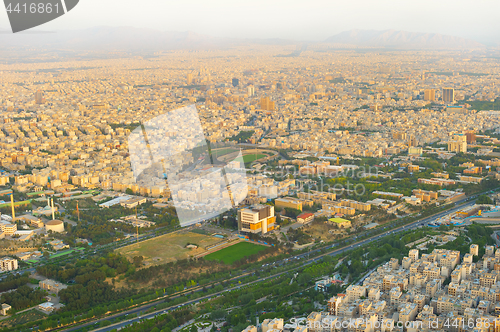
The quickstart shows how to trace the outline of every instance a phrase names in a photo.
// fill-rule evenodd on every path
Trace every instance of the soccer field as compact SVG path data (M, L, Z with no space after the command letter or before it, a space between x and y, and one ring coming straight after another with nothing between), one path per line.
M266 249L265 246L255 244L247 242L240 242L233 245L222 249L213 253L209 254L204 257L207 260L214 260L221 261L227 264L231 264L239 260L244 257L250 256Z
M246 154L248 155L244 155L243 158L245 163L250 163L261 158L263 158L267 156L263 154Z

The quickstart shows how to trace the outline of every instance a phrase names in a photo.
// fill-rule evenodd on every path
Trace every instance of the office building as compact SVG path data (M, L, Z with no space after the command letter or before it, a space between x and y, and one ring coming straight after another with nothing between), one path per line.
M435 101L435 90L433 89L426 89L424 92L424 100L427 101Z
M443 98L443 102L448 103L454 103L455 101L454 89L452 88L443 88L443 95L442 100Z
M252 233L260 233L264 234L274 229L276 220L274 212L274 207L269 205L262 205L258 204L248 208L244 208L238 211L238 227L241 232Z
M260 105L261 109L264 110L275 110L275 103L272 101L271 101L269 97L263 97L265 98L261 98Z
M35 103L38 104L43 104L43 94L41 90L37 90L35 94Z
M248 97L254 96L253 95L255 94L255 90L254 86L249 86L247 87L247 91Z
M476 136L474 132L467 132L466 135L466 140L468 144L475 144L476 142Z
M239 79L235 78L234 79L233 77L232 82L233 87L237 87L239 84Z
M455 134L452 139L448 142L448 151L452 152L461 153L466 153L467 151L467 145L466 136L461 134Z

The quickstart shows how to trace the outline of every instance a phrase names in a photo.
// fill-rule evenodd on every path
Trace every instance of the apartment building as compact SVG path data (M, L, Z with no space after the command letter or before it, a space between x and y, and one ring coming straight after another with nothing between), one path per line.
M289 197L285 197L283 198L279 198L275 200L275 207L278 208L289 208L302 211L303 205L303 201L293 198Z
M0 258L0 270L3 271L8 271L17 270L18 268L18 260L14 258L6 257L2 257L4 258Z

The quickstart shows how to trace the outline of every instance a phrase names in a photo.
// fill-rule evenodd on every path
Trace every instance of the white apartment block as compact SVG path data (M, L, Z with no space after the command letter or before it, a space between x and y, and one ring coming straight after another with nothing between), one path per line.
M0 259L0 270L3 271L8 271L17 270L18 268L18 260L13 258L8 257L4 257Z

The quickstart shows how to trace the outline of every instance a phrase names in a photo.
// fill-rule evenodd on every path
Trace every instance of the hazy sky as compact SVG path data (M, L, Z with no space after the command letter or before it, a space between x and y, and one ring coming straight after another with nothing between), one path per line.
M156 29L167 31L190 31L220 37L271 38L286 38L298 40L322 40L339 32L352 29L392 29L419 32L433 32L470 38L481 42L500 41L500 0L305 0L254 0L250 1L230 0L80 0L79 5L66 15L35 29L45 30L78 29L100 26L130 26ZM0 10L0 27L10 30L5 10Z

